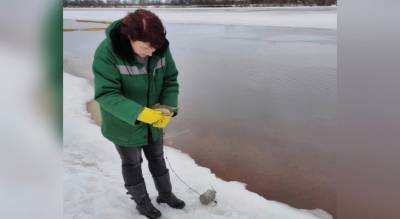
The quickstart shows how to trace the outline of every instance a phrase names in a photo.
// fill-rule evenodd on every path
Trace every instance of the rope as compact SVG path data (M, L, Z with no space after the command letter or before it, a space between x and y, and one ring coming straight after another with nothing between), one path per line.
M204 196L203 198L210 199L210 197L207 197L207 195L208 191L202 194L201 194L196 190L186 183L176 172L172 167L172 166L166 154L166 151L164 151L165 155L165 159L167 160L168 166L169 166L171 170L174 174L185 186L198 195L201 203L205 205L206 205L211 202L209 202L203 203L202 198L202 196ZM210 201L214 204L211 205L214 207L219 203L215 200L215 192L216 192L214 188L213 189L214 194Z
M200 196L201 194L196 190L190 186L180 177L179 176L172 167L172 166L166 154L165 157L169 166L172 171L181 182L191 190Z

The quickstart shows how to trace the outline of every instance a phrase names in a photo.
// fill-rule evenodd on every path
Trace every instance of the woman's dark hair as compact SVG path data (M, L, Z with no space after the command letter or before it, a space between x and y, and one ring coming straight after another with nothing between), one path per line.
M120 56L125 59L129 60L133 58L133 52L130 44L130 40L136 41L136 40L150 43L152 47L158 50L163 49L168 46L168 42L166 39L166 31L161 21L158 16L151 12L147 10L141 9L137 9L136 11L127 15L122 19L121 23L115 30L111 32L112 43L114 51Z
M150 43L151 47L158 49L164 44L166 33L165 29L161 21L158 16L151 12L143 9L139 9L134 12L129 14L124 18L123 18L121 26L120 33L128 37L133 41L137 40Z

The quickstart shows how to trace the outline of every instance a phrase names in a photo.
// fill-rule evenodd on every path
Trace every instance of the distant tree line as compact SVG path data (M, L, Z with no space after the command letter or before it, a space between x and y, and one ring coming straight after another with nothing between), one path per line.
M239 6L243 7L248 6L279 6L294 5L317 6L323 6L336 5L338 0L105 0L107 1L99 0L63 0L63 6L66 7L119 7L142 6L197 6L204 7L208 6L213 7Z

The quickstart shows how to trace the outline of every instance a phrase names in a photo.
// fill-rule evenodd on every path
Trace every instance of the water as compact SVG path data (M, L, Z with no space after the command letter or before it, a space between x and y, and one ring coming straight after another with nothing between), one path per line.
M236 180L246 183L249 189L269 199L282 201L299 208L322 208L335 215L335 192L331 172L334 167L333 149L328 147L325 141L329 135L335 114L336 89L337 85L336 48L336 30L304 28L257 27L230 25L172 24L167 23L167 36L171 44L171 50L179 70L180 92L180 115L174 119L166 130L165 143L190 154L200 165L208 167L218 176L227 180ZM94 50L104 37L104 32L64 32L64 71L92 79L91 64ZM64 27L75 27L76 21L65 20ZM96 112L96 105L92 104L88 107L92 112Z

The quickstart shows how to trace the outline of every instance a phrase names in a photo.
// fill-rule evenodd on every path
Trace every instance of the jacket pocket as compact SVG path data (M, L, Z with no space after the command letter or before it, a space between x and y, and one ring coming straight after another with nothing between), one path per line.
M114 139L125 142L128 142L130 138L134 133L135 129L137 129L140 124L133 126L134 122L133 120L131 125L117 118L106 112L104 112L103 115L102 129L103 133L106 137Z

